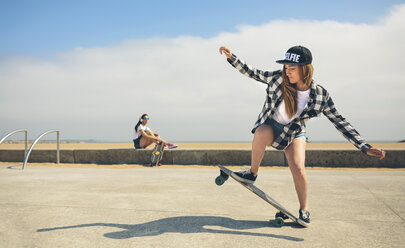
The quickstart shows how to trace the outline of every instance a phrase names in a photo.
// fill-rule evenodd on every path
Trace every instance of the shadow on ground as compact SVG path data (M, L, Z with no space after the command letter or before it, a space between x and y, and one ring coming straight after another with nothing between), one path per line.
M7 169L11 169L22 170L22 165L17 165L13 166L8 166Z
M94 226L111 227L119 228L124 230L116 232L111 232L104 234L105 237L113 239L125 239L137 237L156 236L165 233L205 233L224 234L243 235L275 238L284 239L292 241L303 241L305 239L288 236L265 233L249 232L245 230L269 227L275 227L273 222L258 221L236 220L230 218L210 216L182 216L176 217L166 218L145 223L132 225L123 224L101 223L96 223L50 228L42 229L38 229L37 232L44 232L77 228L94 227ZM216 227L225 228L231 230L221 230L213 228ZM296 228L295 224L286 223L286 224Z

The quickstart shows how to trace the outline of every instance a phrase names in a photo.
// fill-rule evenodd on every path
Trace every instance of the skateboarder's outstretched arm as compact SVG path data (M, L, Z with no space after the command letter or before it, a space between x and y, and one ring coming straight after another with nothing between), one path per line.
M381 161L385 156L385 152L380 149L371 147L370 145L365 142L365 141L360 135L343 116L339 114L335 107L334 103L331 97L328 95L328 99L325 108L323 109L323 113L334 125L338 131L342 133L342 134L347 140L353 144L364 153L370 156L378 157Z
M225 54L229 63L234 67L241 73L246 76L255 80L266 84L270 84L274 83L272 79L274 75L279 74L282 72L280 70L274 71L265 71L254 68L243 61L237 58L236 55L232 54L229 48L222 46L219 50L220 54Z

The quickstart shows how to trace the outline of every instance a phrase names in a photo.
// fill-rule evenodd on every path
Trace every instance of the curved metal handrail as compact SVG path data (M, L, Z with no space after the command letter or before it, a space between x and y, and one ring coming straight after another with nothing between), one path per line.
M9 133L0 140L0 144L7 139L7 138L16 133L23 132L25 132L25 150L24 157L27 153L28 143L28 130L26 129L18 129L20 130L15 130Z
M50 133L56 132L57 134L57 162L59 165L60 159L60 131L58 130L49 130L40 135L32 144L29 149L27 154L26 154L22 168L22 170L24 170L30 154L33 148L40 139L44 136Z

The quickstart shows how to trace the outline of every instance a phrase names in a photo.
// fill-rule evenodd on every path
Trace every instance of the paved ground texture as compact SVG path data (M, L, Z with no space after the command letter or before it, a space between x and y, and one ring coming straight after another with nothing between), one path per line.
M23 171L19 168L2 165L0 171L0 247L226 247L405 247L405 170L374 171L362 170L308 170L310 185L310 206L312 221L310 228L301 228L290 223L278 229L270 219L274 219L275 210L267 203L231 179L219 187L213 182L219 171L213 167L203 168L174 167L117 169L99 168L82 168L28 167ZM295 215L298 211L298 203L289 170L262 168L256 186L275 198Z

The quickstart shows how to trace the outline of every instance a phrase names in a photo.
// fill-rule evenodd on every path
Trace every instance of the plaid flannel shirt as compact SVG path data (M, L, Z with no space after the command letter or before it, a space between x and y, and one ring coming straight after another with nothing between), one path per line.
M312 81L310 88L310 95L307 103L301 115L283 127L283 131L280 136L275 139L272 146L279 150L283 150L292 142L296 135L305 130L305 122L311 118L319 116L323 113L334 125L339 132L348 140L364 153L371 147L349 123L338 113L328 92L321 86ZM253 68L232 54L232 58L227 59L229 63L243 74L262 83L267 84L267 93L266 100L252 131L252 133L269 118L272 118L277 108L283 99L282 94L282 70L272 71L264 71Z

